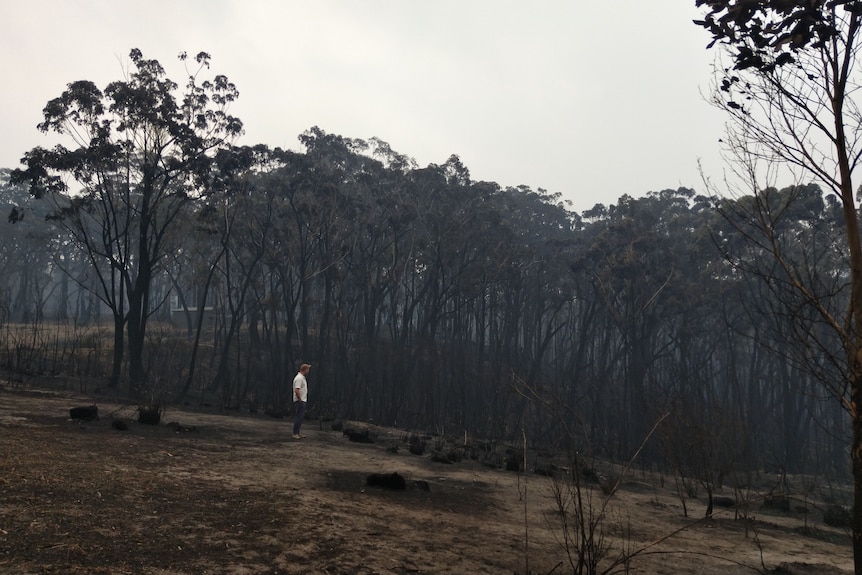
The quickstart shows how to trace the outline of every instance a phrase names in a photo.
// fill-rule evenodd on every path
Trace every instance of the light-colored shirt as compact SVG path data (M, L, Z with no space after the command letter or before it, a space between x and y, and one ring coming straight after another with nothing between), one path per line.
M300 371L295 377L293 381L294 397L294 401L307 401L307 381L305 376ZM299 397L297 397L296 390L300 390Z

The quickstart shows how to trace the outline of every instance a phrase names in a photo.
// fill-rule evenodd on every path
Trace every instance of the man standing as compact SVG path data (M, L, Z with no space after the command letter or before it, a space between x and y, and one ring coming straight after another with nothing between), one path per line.
M307 382L306 377L312 365L303 363L293 381L295 416L293 430L293 439L301 439L305 437L301 433L301 427L305 412L307 403Z

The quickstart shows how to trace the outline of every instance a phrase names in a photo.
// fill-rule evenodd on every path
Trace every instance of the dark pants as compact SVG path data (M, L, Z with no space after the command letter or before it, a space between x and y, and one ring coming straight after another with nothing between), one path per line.
M295 410L295 414L293 430L293 434L296 435L300 434L301 426L304 416L306 408L307 402L303 401L295 401L294 404Z

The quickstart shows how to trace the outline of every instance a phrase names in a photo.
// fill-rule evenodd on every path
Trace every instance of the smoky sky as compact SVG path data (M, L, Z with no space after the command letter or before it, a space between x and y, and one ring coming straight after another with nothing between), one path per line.
M57 139L36 130L43 106L73 81L87 79L102 87L129 72L128 51L140 47L145 57L159 59L170 77L181 84L187 72L175 56L206 51L212 56L212 72L226 75L241 92L231 111L242 119L246 130L239 143L298 149L297 136L312 126L350 138L379 138L423 166L458 155L476 180L494 181L503 186L523 185L561 195L579 212L599 203L614 204L624 193L637 198L651 191L684 186L702 190L700 162L707 173L721 170L719 147L723 118L706 100L714 55L706 50L709 37L691 22L699 15L692 0L620 0L584 1L436 0L430 3L399 0L151 0L145 3L122 0L0 0L0 73L9 81L0 95L0 167L16 168L23 153L34 146L52 146Z

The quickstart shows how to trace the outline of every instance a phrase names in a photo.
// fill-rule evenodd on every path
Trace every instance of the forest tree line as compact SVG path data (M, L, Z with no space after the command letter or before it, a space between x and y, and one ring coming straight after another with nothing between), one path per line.
M709 481L752 469L847 473L848 430L841 402L848 395L840 365L841 343L804 306L779 263L813 278L813 296L840 316L848 299L839 202L813 185L759 191L756 197L721 198L673 188L576 213L555 193L474 180L457 156L423 168L379 139L351 139L312 128L300 136L301 151L232 145L242 123L225 112L237 91L223 76L199 84L193 74L181 101L158 63L131 52L137 72L103 90L79 81L46 107L42 130L79 135L78 148L35 149L25 154L23 169L0 171L5 218L0 227L0 321L3 327L2 365L11 376L60 375L111 387L141 401L209 404L245 410L283 410L290 401L289 385L300 362L312 363L310 413L455 434L497 438L525 437L542 446L573 440L589 452L625 461L656 428L642 460L674 466L683 474L710 473ZM766 201L773 218L771 240L785 247L780 262L741 216L747 204Z
M226 407L279 409L289 401L289 386L299 361L314 363L313 408L320 415L491 437L516 437L526 428L540 441L553 442L567 426L599 453L621 458L631 455L662 413L671 415L661 424L683 451L692 449L680 439L690 438L729 468L845 469L846 430L842 410L807 364L793 334L799 320L773 312L786 297L769 254L759 253L718 207L732 201L696 195L691 189L664 190L575 214L557 195L472 180L457 157L421 169L380 142L349 139L313 130L303 135L304 153L265 150L266 164L243 172L230 187L192 202L168 240L170 254L157 267L149 313L162 324L171 324L170 295L180 310L212 308L213 324L200 322L202 312L174 313L170 338L186 341L168 345L161 331L152 330L146 358L148 393L166 401L206 401ZM44 218L53 208L10 182L8 169L1 174L4 201L26 215L18 223L2 222L2 317L7 329L4 367L12 371L37 371L36 366L16 363L10 325L67 322L83 327L97 324L103 307L89 261L56 221ZM812 186L774 191L775 201L798 208L785 210L783 232L811 273L834 282L822 288L841 305L840 229L835 228L836 201ZM48 367L38 355L39 370L73 370L71 352ZM89 376L111 374L109 360L88 364ZM775 276L772 287L754 274L741 272L741 264ZM166 362L166 354L179 348L185 353ZM192 341L200 347L192 359Z

